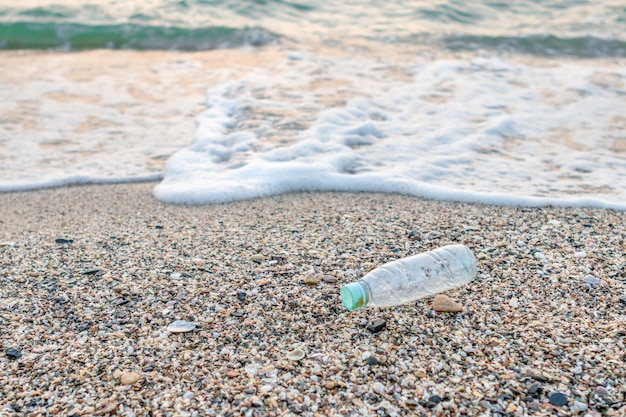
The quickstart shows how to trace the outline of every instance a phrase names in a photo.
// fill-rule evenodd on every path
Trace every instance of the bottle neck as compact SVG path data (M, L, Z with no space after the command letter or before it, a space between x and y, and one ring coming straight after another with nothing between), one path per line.
M362 281L355 282L345 285L341 288L340 293L343 305L347 310L352 311L360 309L367 306L371 300L369 288L366 283Z

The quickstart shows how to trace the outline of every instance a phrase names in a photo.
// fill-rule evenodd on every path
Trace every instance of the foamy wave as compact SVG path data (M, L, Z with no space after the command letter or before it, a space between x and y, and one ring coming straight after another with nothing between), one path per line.
M305 72L307 58L299 60L289 73L279 75L283 85L270 75L254 74L246 80L209 92L209 109L199 117L195 143L171 157L166 166L164 181L153 190L157 199L179 203L214 203L253 198L294 191L317 190L397 192L429 198L494 204L582 206L626 209L626 157L610 149L625 136L613 126L619 125L625 92L623 68L606 73L572 63L544 68L526 66L498 59L477 58L469 62L443 61L404 69L415 72L411 82L372 77L365 79L359 74L380 72L382 65L358 61L335 63L324 59L322 65L336 78L350 81L344 89L333 87L337 95L344 91L351 97L345 105L328 108L320 104L320 91L311 91L310 75ZM277 133L277 126L300 126L299 130ZM358 94L357 87L369 96Z

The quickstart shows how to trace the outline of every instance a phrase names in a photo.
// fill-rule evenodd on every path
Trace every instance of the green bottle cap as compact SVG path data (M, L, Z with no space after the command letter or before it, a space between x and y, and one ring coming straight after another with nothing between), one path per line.
M359 309L367 305L369 298L365 286L359 282L355 282L343 286L340 291L340 295L344 306L347 310L351 311Z

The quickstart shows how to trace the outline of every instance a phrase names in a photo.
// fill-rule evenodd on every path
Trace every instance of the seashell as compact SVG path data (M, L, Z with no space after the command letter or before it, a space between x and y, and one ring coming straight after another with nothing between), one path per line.
M311 274L305 276L304 280L303 280L306 285L317 285L321 282L320 278L315 276Z
M287 354L287 358L292 361L298 361L304 358L305 357L305 353L303 350L299 349L295 349Z
M182 321L184 320L179 320L172 323L168 326L167 330L172 333L182 333L189 332L195 330L196 326L196 324L192 322Z
M446 295L441 294L436 296L433 300L432 305L432 309L438 312L459 312L463 311L463 306L456 302Z

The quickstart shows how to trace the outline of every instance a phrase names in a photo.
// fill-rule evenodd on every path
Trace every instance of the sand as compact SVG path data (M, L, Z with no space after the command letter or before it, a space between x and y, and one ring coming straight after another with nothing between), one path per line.
M222 205L190 207L161 204L151 196L152 183L73 187L0 195L0 415L120 415L131 416L240 415L583 415L626 415L625 339L626 335L625 251L626 213L595 209L517 208L438 202L386 194L304 193ZM432 297L399 307L346 312L339 299L340 285L356 280L376 265L453 242L466 244L478 258L478 276L470 285L445 293L464 307L462 313L437 313L431 310ZM195 323L195 331L171 334L166 328L178 319ZM385 320L385 327L375 334L366 327L374 320Z

